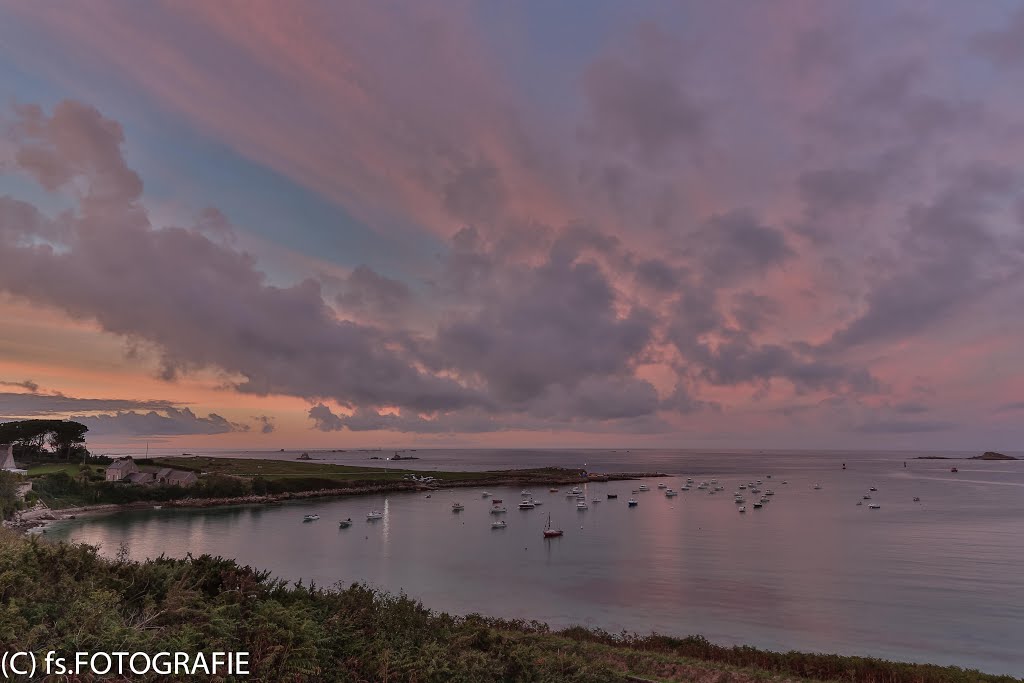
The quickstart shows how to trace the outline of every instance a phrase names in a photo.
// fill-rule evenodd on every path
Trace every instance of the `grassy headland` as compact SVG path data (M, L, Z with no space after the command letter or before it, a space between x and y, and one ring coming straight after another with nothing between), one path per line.
M716 646L699 637L679 639L656 636L616 636L580 628L552 631L541 623L492 619L477 615L458 617L430 611L410 598L382 593L358 584L327 589L273 580L266 572L237 565L234 561L206 556L181 560L162 558L141 562L102 559L92 547L48 542L0 531L0 635L7 650L60 651L249 651L251 676L222 680L311 682L318 681L458 682L519 681L702 681L725 683L792 680L859 681L875 683L1019 683L1018 679L949 667L895 663L873 659Z
M194 486L146 486L104 481L103 468L95 464L41 463L28 469L34 494L51 509L86 508L100 506L157 503L170 505L193 506L270 502L299 497L346 495L387 491L410 491L441 487L513 485L518 486L570 485L590 481L656 476L658 473L625 473L587 476L578 470L557 468L471 472L448 471L428 472L391 467L358 467L319 462L205 457L143 458L136 461L143 468L170 468L193 471L201 476ZM413 474L432 477L436 480L429 484L408 479Z

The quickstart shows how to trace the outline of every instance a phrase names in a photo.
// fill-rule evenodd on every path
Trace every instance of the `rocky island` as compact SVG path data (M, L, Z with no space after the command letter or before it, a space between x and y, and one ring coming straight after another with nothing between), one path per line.
M1010 461L1021 460L1019 458L992 451L987 451L980 455L968 457L934 456L919 456L914 459L943 459L947 460L952 459L982 460L991 461Z

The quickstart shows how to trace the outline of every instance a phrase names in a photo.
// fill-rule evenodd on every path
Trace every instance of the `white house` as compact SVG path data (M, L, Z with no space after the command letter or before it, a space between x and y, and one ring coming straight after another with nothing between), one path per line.
M13 444L0 444L0 470L1 470L23 475L27 474L27 470L18 468L13 455Z

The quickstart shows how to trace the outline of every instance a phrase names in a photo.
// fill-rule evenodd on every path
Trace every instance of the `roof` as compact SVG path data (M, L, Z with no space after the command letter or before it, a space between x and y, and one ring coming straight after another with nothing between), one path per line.
M126 467L130 465L135 465L133 460L130 456L113 461L107 468L108 470L113 469L121 469Z
M147 483L153 481L153 477L152 473L146 472L134 472L126 476L127 480L132 483Z

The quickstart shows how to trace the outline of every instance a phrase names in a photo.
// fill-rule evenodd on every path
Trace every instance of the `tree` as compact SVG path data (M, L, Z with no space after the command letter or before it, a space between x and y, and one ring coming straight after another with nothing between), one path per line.
M7 519L19 506L19 502L17 492L20 481L20 477L12 472L0 471L0 517Z
M49 446L52 453L70 461L72 457L87 455L88 451L85 448L85 435L88 430L86 425L71 420L51 420L33 419L0 423L0 443L15 443L17 453L24 455L36 455L46 452L44 447Z

